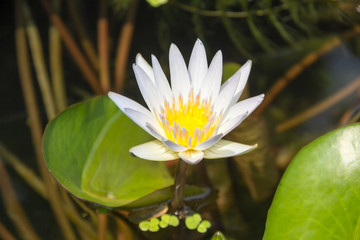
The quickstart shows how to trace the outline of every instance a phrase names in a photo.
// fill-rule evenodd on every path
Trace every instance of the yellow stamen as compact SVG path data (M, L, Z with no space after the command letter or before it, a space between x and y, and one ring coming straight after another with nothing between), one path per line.
M212 136L220 119L220 116L216 116L212 108L211 100L207 101L201 100L200 95L194 97L193 91L191 91L186 102L180 96L176 104L174 100L170 104L166 102L164 104L164 108L159 116L161 121L167 138L172 141L189 149L193 149L199 144Z

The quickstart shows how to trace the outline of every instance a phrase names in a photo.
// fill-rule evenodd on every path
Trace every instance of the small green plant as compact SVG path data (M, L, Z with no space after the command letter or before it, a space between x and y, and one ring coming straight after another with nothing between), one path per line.
M160 230L160 228L168 228L166 227L171 226L175 227L179 225L179 221L178 217L174 215L173 215L166 214L162 215L160 219L158 218L151 218L150 220L146 220L139 223L139 228L143 231L145 231L156 232Z
M197 230L199 233L203 233L207 232L207 229L211 227L211 223L207 220L202 220L202 218L200 214L198 213L196 213L191 216L187 217L185 220L185 224L188 229L192 230L197 229Z

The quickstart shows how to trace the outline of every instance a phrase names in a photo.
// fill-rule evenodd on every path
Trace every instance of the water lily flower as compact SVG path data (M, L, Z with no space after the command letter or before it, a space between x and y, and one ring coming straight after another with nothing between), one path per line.
M221 86L222 70L222 52L218 51L208 67L205 49L201 41L197 40L192 51L188 67L176 45L171 45L169 54L170 76L171 87L156 57L151 55L152 68L139 53L136 57L136 62L133 67L138 86L149 109L128 98L113 92L107 93L111 100L131 119L151 135L157 139L131 148L130 153L135 156L145 159L157 161L165 161L179 158L190 164L196 164L204 158L211 159L228 157L246 153L254 149L257 145L246 145L221 139L240 124L263 101L263 94L238 102L248 78L251 66L251 61L246 62L239 70Z

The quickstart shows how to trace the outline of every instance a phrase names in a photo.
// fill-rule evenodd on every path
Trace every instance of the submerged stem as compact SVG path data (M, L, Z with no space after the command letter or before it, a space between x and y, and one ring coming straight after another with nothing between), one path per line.
M186 173L188 164L184 161L180 159L177 166L176 170L174 187L172 200L171 205L172 208L174 212L180 211L185 207L183 199L184 199L184 193L186 178Z

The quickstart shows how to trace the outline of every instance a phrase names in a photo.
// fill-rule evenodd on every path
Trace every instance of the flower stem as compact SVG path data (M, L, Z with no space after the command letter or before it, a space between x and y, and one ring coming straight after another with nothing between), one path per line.
M186 173L188 164L184 161L180 159L177 166L175 177L175 181L174 185L173 196L171 204L171 208L176 212L184 208L184 200L183 202L184 195L184 191L186 179Z

